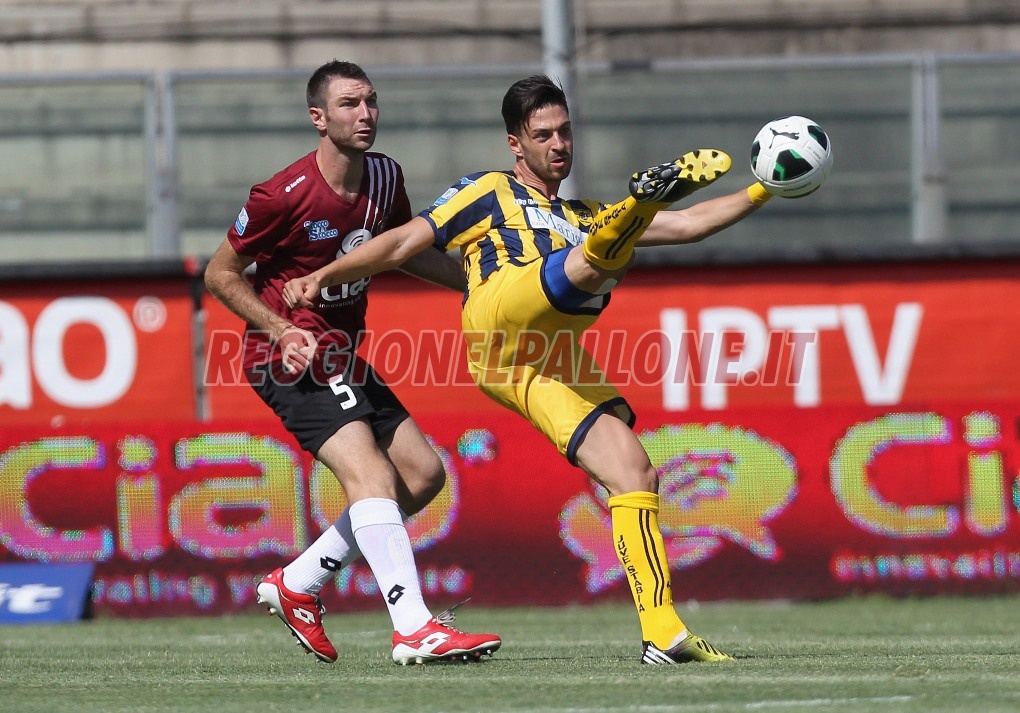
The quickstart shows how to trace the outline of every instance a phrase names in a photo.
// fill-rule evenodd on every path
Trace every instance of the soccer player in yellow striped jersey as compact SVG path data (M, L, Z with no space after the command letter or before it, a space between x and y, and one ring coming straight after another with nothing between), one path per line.
M583 243L595 217L605 206L593 201L552 199L537 189L515 179L512 172L490 171L468 175L436 201L423 215L437 227L437 244L446 249L461 248L462 261L468 280L468 293L489 279L492 274L504 267L521 267L562 248ZM460 230L465 224L469 230Z
M513 169L466 175L412 221L378 235L327 266L284 285L283 297L293 307L310 304L320 289L392 269L428 247L460 248L469 286L461 314L470 373L486 395L523 416L552 441L562 454L608 491L614 547L628 579L638 615L643 643L641 661L650 665L733 660L687 628L674 609L669 564L657 519L659 504L657 473L632 428L635 416L621 393L605 380L592 358L578 343L581 333L595 321L633 260L635 247L700 241L750 215L771 197L760 183L674 211L669 206L722 176L730 169L730 158L720 150L700 149L632 175L627 198L617 203L563 199L557 194L571 167L573 147L567 100L559 86L542 74L514 82L504 97L502 110ZM552 349L564 349L564 336L570 365L588 378L564 378L561 359L545 358ZM533 565L539 573L545 564L537 560Z

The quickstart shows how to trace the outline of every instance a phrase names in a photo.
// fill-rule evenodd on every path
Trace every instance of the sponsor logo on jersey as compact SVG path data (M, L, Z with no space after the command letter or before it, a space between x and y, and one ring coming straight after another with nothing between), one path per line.
M594 218L593 214L586 208L575 208L575 215L580 226L590 226Z
M320 220L316 221L306 221L303 226L307 233L310 241L316 241L329 239L337 237L339 233L337 229L329 228L329 220Z
M534 206L539 204L535 199L529 198L519 198L515 199L515 204L522 206Z
M249 217L245 208L242 208L239 213L235 221L234 228L238 235L243 235L249 221Z
M350 304L362 295L369 285L371 277L365 277L353 282L331 287L322 288L320 292L321 300L318 307L341 307ZM335 256L339 258L355 249L359 245L372 238L372 233L365 229L357 229L345 235Z
M460 185L477 185L477 183L473 180L467 177L462 177L460 180Z
M289 193L296 187L305 180L306 176L305 175L301 175L291 183L285 188L285 192Z
M446 190L433 204L433 207L437 207L444 204L458 192L458 188L452 187Z
M529 226L533 228L544 228L557 232L571 245L580 245L584 240L585 236L578 227L571 224L562 218L534 207L529 207L524 210Z

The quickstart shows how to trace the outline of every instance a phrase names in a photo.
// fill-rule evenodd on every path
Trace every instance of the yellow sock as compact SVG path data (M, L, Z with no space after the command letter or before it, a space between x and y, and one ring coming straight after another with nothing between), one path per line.
M764 185L760 182L757 182L748 186L747 191L749 199L754 205L759 207L763 205L772 198L772 194L768 192Z
M674 609L671 591L671 576L663 539L658 524L659 496L654 493L639 491L611 497L608 502L611 512L613 535L617 555L625 570L639 616L643 639L663 649L668 648L686 627Z
M639 203L631 196L624 200L608 207L594 217L592 229L583 245L584 254L590 262L604 269L611 270L621 269L627 265L632 257L636 241L642 235L656 213L669 205L661 203Z

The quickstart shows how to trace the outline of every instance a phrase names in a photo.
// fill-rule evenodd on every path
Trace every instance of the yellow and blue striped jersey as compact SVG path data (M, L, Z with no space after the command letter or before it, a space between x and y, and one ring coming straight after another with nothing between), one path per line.
M446 250L460 248L469 291L484 283L490 275L503 268L523 266L555 250L582 243L586 239L595 215L606 206L596 201L549 199L539 191L518 181L510 171L489 171L470 174L462 178L420 214L433 228L437 245Z

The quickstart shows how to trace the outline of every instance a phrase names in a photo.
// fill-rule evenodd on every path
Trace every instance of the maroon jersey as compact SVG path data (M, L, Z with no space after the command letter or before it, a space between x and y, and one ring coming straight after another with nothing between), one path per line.
M401 168L394 160L380 153L365 153L363 179L356 199L352 202L341 198L326 182L319 171L313 151L254 188L227 235L229 242L238 254L253 258L255 262L254 290L270 308L297 326L312 332L320 342L320 354L332 346L349 352L358 334L364 329L369 278L323 289L312 307L291 310L282 299L282 290L288 280L309 274L383 231L407 222L411 216ZM245 337L244 369L281 358L279 352L270 354L268 334L251 329L250 324Z

